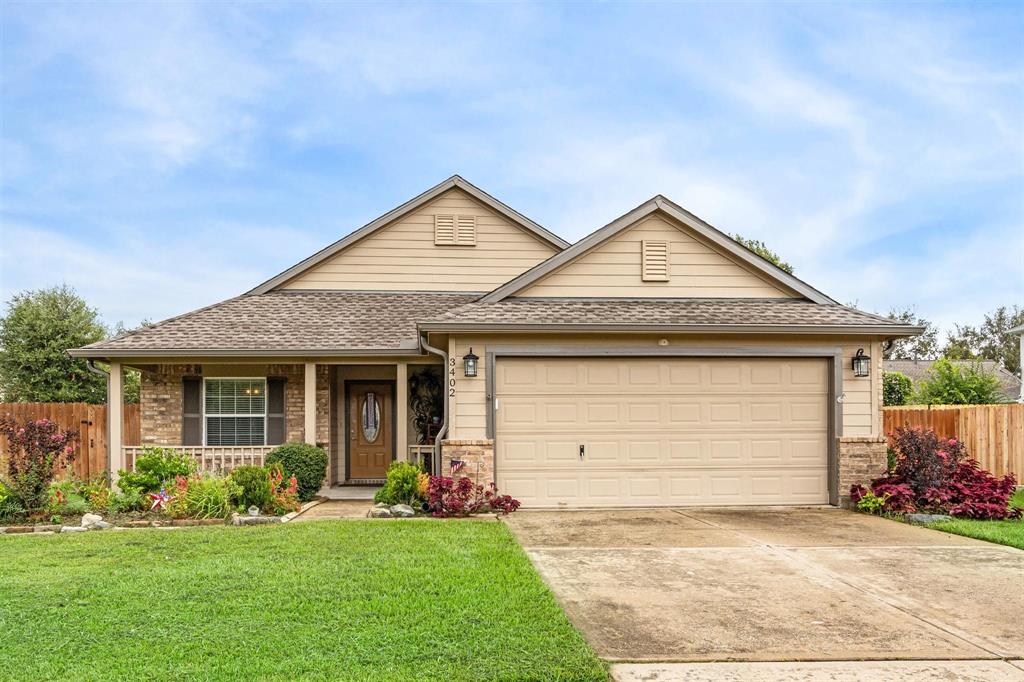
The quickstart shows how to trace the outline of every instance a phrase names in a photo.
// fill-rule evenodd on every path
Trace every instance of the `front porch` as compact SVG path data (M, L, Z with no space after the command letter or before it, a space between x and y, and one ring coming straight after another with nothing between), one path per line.
M396 459L424 464L430 469L436 469L435 443L443 422L443 376L440 358L419 356L388 361L377 359L312 362L232 362L199 360L183 364L111 363L111 396L121 395L125 365L142 370L140 398L141 445L124 445L118 426L121 400L111 400L110 469L115 479L118 469L131 470L145 446L177 449L193 458L201 471L226 472L243 465L263 465L267 454L282 442L304 442L323 448L329 455L323 496L333 499L368 499L384 479L388 467Z

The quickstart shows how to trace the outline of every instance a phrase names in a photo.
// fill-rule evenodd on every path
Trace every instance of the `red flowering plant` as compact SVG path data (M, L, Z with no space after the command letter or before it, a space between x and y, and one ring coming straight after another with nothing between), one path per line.
M48 501L50 483L73 462L78 446L78 431L66 430L48 419L29 420L20 422L9 416L0 417L0 434L6 437L8 444L7 464L3 482L22 509L30 513L37 513L45 507Z
M520 502L508 495L499 495L493 482L486 487L475 483L468 477L460 477L457 481L447 477L430 476L427 493L427 506L434 517L463 517L475 514L491 512L506 515L519 509Z
M271 483L271 504L274 514L281 515L298 510L301 506L298 496L298 483L294 474L285 480L283 472L279 464L272 464L269 468L269 475Z
M963 443L956 438L940 438L931 430L899 427L890 437L890 446L895 453L895 461L891 471L871 483L871 495L884 500L881 511L895 513L932 512L982 519L1020 518L1022 511L1018 508L1011 508L1009 502L1017 482L1012 474L999 479L980 468L977 462L969 457ZM855 485L851 489L851 498L857 504L869 494L863 486Z

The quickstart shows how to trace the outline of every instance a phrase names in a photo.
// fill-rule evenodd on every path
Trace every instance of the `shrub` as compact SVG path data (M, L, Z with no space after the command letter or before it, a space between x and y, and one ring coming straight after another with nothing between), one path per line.
M78 431L61 429L57 424L47 419L31 420L20 423L7 415L0 419L0 435L7 437L8 447L5 484L17 507L27 512L38 512L47 504L48 488L55 477L66 469L74 459L77 447Z
M233 502L244 509L254 506L262 510L270 509L273 499L273 487L269 471L265 467L255 466L242 466L233 470L230 475L230 479L239 487L239 492Z
M907 404L912 394L913 386L911 379L906 375L900 372L883 372L883 404L886 406L899 406Z
M0 521L2 521L22 515L25 510L13 496L9 488L0 480Z
M864 490L863 486L857 486L859 489L855 495L851 490L851 498L855 498L856 507L860 511L871 514L882 514L888 497L887 493L881 496L878 496L869 491Z
M520 502L507 495L498 495L493 481L487 488L477 484L467 477L462 477L457 481L451 478L431 476L430 480L427 503L434 517L461 517L480 513L493 512L505 515L515 511L520 506Z
M992 519L1019 518L1022 510L1010 507L1010 498L1014 493L1016 481L1012 474L998 479L980 468L977 462L969 458L962 443L957 438L939 439L933 431L900 427L890 437L890 444L895 454L895 463L889 473L872 481L870 494L860 485L851 487L851 497L858 506L869 494L883 499L882 510L890 513L934 512L974 518ZM866 505L873 506L874 502L868 501Z
M194 518L198 519L215 518L227 518L233 510L232 501L240 492L239 487L228 478L205 475L194 475L190 477L178 476L173 489L169 491L174 498L167 506L167 513L174 518Z
M378 503L384 503L389 505L402 504L417 506L427 498L420 496L420 477L423 472L417 465L408 462L396 461L391 464L388 470L385 484L375 494L374 501Z
M186 454L169 448L145 447L135 462L134 471L120 470L118 485L122 490L135 489L144 494L156 492L167 486L179 476L189 476L196 472L197 467L193 458Z
M918 389L914 397L915 402L923 404L990 404L1008 402L1002 393L1001 384L995 374L984 370L979 363L968 365L954 364L945 357L934 362L927 378L919 382Z
M298 499L303 502L311 500L319 490L326 475L327 461L327 455L323 449L306 443L289 443L280 446L271 451L266 458L266 464L279 463L285 476L294 476L297 481Z
M123 513L145 511L150 508L151 502L141 490L130 488L117 493L111 493L108 505L108 511L112 513Z

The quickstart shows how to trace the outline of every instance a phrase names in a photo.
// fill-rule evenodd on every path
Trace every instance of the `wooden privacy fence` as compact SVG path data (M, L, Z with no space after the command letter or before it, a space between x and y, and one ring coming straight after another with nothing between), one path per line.
M991 405L915 406L884 407L884 430L887 435L899 426L921 427L933 430L941 437L949 438L956 437L964 442L968 452L983 468L999 477L1012 472L1020 485L1024 480L1024 403Z
M73 465L74 474L81 478L88 478L107 471L107 406L84 403L0 403L0 415L9 415L20 421L46 418L58 424L61 428L78 430L80 435L80 447ZM123 416L123 439L125 445L137 445L141 442L139 404L124 405ZM0 437L0 467L5 467L8 446L6 438Z

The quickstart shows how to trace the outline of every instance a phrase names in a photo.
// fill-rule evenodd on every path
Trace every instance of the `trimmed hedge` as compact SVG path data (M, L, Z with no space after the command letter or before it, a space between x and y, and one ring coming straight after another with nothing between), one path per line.
M236 497L236 503L244 509L255 506L262 510L269 509L273 501L271 479L267 468L260 466L241 466L233 470L230 475L231 480L241 488Z
M265 458L265 465L279 463L286 477L294 475L298 485L298 496L300 501L305 502L311 500L320 489L326 476L328 458L326 452L321 448L305 443L287 443L272 450Z

